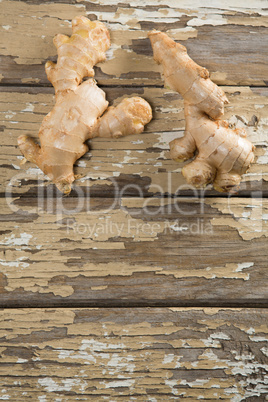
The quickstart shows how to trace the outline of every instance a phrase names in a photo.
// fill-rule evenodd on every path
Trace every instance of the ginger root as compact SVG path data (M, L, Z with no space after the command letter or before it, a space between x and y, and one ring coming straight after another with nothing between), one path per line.
M195 159L183 167L182 172L188 183L198 188L204 187L211 182L217 191L233 191L240 183L242 174L246 172L254 159L254 146L246 138L246 133L244 129L237 128L233 130L229 128L228 122L220 119L224 112L224 104L229 103L225 93L214 83L210 80L208 70L196 64L188 55L185 47L169 38L166 34L158 31L151 31L149 34L155 61L163 66L165 85L180 94L184 99L185 125L185 132L183 138L176 139L170 142L171 157L176 161L184 161L193 157L198 149Z
M97 63L105 60L105 52L110 46L109 32L104 24L98 21L91 21L85 17L81 16L75 18L72 22L72 37L58 34L54 39L54 43L57 49L58 57L57 63L47 62L45 66L47 77L54 86L56 98L56 104L50 113L45 117L39 130L40 146L30 137L23 135L18 138L19 148L26 159L36 164L56 185L59 190L66 194L70 194L72 183L75 179L73 168L74 162L87 152L88 148L84 141L96 137L107 137L111 138L140 133L144 130L144 125L148 123L152 117L151 107L144 99L137 97L125 99L116 107L111 107L104 113L108 106L104 92L97 85L93 78L94 74L93 66ZM90 78L82 83L84 76Z

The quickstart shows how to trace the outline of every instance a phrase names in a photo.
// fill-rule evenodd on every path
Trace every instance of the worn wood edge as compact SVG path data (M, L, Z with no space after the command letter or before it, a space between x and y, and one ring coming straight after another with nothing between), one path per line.
M101 400L118 400L145 401L160 401L164 398L172 400L185 399L189 401L204 400L254 400L251 398L264 398L268 393L266 378L268 370L267 345L268 338L267 317L267 310L251 309L200 309L196 308L128 309L55 309L5 309L0 311L1 326L0 335L1 360L0 379L4 398L14 400L29 397L48 399L66 397L70 400L86 400L97 397Z

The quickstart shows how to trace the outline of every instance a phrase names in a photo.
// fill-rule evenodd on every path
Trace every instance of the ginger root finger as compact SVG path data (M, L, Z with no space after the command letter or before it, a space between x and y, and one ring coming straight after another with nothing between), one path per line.
M196 159L184 167L182 172L188 183L201 188L214 181L214 188L219 191L232 191L233 186L238 186L241 180L241 176L245 173L254 159L254 147L251 142L246 139L246 133L244 129L230 129L227 122L223 120L217 120L224 114L224 104L228 103L227 97L221 89L210 80L208 71L194 62L188 55L185 47L175 42L164 33L157 31L151 31L149 35L153 50L155 61L163 66L163 72L166 85L183 96L184 100L185 126L185 134L183 138L174 140L170 143L171 157L176 161L189 159L194 156L194 151L198 152Z
M93 136L118 138L123 136L141 133L144 129L144 127L152 118L152 111L150 105L143 99L139 97L133 97L129 98L126 98L119 103L116 107L111 106L99 120L93 132Z

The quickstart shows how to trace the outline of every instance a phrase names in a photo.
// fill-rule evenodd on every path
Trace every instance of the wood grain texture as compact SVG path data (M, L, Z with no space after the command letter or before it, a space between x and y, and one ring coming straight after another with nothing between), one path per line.
M175 401L182 400L195 402L200 399L206 401L264 401L268 394L267 378L268 374L268 344L267 311L255 309L189 309L164 308L158 309L38 309L1 310L0 348L2 364L0 368L1 398L13 401L31 400L48 401L126 401L151 402L167 400Z
M192 1L178 0L138 0L119 3L115 0L2 1L0 5L0 168L0 308L0 389L0 400L21 401L121 401L154 402L187 400L253 402L268 400L267 253L268 223L268 157L267 47L264 42L267 35L268 17L265 1L252 0L249 5L238 0ZM42 118L52 109L54 91L45 75L44 63L48 60L57 60L52 40L56 33L71 34L71 19L79 14L101 20L109 26L112 44L105 62L96 67L96 80L106 93L109 102L116 104L125 96L142 95L153 107L153 118L143 134L114 141L97 139L90 142L90 150L75 166L75 173L83 176L76 182L70 197L62 197L37 167L29 163L21 165L22 158L17 147L17 138L21 133L37 137ZM222 86L230 101L224 114L230 125L244 127L256 147L254 163L243 179L239 192L231 197L217 193L209 187L204 191L196 191L186 185L181 173L182 165L170 160L168 142L183 135L185 125L182 98L164 87L160 68L154 61L147 34L152 28L164 31L187 47L190 56L198 63L208 68L213 81Z
M267 306L267 269L268 201L263 199L222 198L200 199L178 197L174 199L160 198L93 198L80 195L80 198L20 198L1 201L1 234L0 239L2 283L0 297L0 306L65 306L69 305L86 306L137 306L148 305L181 306L185 305L232 306Z
M252 0L249 7L240 1L228 2L217 1L213 3L196 0L189 9L189 2L183 1L167 0L161 4L156 0L151 0L145 3L141 1L123 2L99 0L95 1L62 1L53 3L45 1L12 1L2 0L1 5L1 15L0 34L2 39L0 76L3 84L13 83L20 84L48 84L44 70L44 64L47 59L55 59L56 53L52 41L54 35L58 33L70 34L70 20L78 14L86 15L92 19L99 19L107 24L111 32L112 47L108 53L108 61L98 66L96 77L101 84L153 85L162 83L160 72L161 68L153 61L152 52L147 35L148 31L155 29L167 32L188 47L190 56L199 64L207 67L216 83L224 85L267 85L267 46L262 46L264 38L267 34L268 19L264 1ZM120 59L120 68L117 67Z
M147 125L144 134L125 137L119 140L99 139L92 140L89 144L91 149L75 166L75 172L84 176L75 183L84 193L90 190L91 195L110 197L121 191L127 196L147 196L169 194L192 194L193 190L185 181L181 173L184 163L176 163L170 159L169 150L169 143L172 139L182 136L185 124L182 98L177 94L162 88L144 87L129 88L119 87L114 88L104 87L109 102L116 104L124 97L138 95L144 97L153 107L153 120ZM37 138L40 125L45 115L52 109L53 101L52 89L44 88L12 88L4 87L0 97L0 117L2 121L0 172L0 181L3 185L1 192L3 197L5 189L11 190L14 194L37 197L39 185L48 182L39 168L29 162L24 165L20 164L22 157L17 146L17 139L20 134L30 135ZM225 117L231 125L247 128L248 137L256 147L256 155L255 162L243 177L239 195L250 195L257 192L264 195L268 195L268 170L267 165L268 145L267 136L268 124L267 120L268 110L268 90L264 88L234 87L224 87L230 102L226 109ZM218 194L209 185L206 190L206 195L213 195ZM77 191L73 191L72 196L77 196Z

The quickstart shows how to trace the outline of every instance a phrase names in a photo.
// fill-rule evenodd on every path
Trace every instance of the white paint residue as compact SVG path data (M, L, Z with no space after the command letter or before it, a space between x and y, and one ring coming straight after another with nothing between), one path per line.
M237 272L241 272L243 269L252 267L253 265L254 267L254 262L247 262L243 263L239 263L236 265L238 265L235 271Z
M197 379L193 381L181 380L180 384L182 385L186 385L190 387L200 387L200 388L205 384L209 382L209 380Z
M120 373L124 371L126 372L133 373L135 368L135 364L131 363L133 360L133 356L121 356L117 353L113 353L112 358L107 362L107 366L109 369L109 373L110 375L114 375L116 373Z
M34 110L34 105L32 103L28 102L27 101L27 105L26 108L21 111L24 112L33 112Z
M11 28L13 28L9 25L2 25L2 28L7 31Z
M230 339L230 337L226 334L222 332L217 332L219 333L214 333L209 336L213 339L231 340Z
M142 144L145 142L142 140L137 140L135 141L131 141L131 143L135 145Z
M219 14L212 14L208 15L207 13L203 13L199 11L198 15L199 16L195 17L187 22L187 26L195 27L196 26L210 25L215 26L223 25L228 24L228 19Z
M268 357L268 347L264 347L260 349L262 353Z
M91 351L102 351L112 349L121 349L126 347L123 343L119 343L117 342L113 344L101 342L94 339L85 339L83 340L82 341L82 345L80 348L80 350L84 350L88 348L90 348Z
M76 166L82 167L86 167L86 162L82 160L79 160L76 164L78 165Z
M255 342L268 342L268 338L267 337L259 336L252 336L248 337L251 338L249 339Z
M202 341L206 347L215 348L219 348L220 346L220 345L219 341L218 341L214 339L213 340L211 336L210 335L207 339L203 339Z
M21 169L20 166L14 164L10 164L12 165L14 169L19 170Z
M46 391L49 392L69 391L71 391L73 386L81 384L79 379L65 379L60 381L64 384L62 385L60 385L53 380L52 378L46 377L47 378L42 378L38 380L38 383L45 388Z
M10 119L14 117L16 114L17 113L10 110L8 110L6 115L5 116L6 119Z
M39 175L44 176L44 173L41 171L42 170L36 167L34 167L36 168L32 167L30 169L29 167L26 171L26 174L29 175Z
M174 359L174 355L172 354L165 354L164 358L162 362L162 364L166 364L171 363Z
M79 351L66 350L60 349L58 354L59 359L79 359L84 360L84 364L89 364L96 363L98 358L104 359L107 366L107 361L110 357L109 351L117 349L124 349L126 346L122 343L118 343L118 342L114 344L101 342L94 339L83 339ZM114 353L109 365L112 366L117 364L115 363L119 363L119 366L116 366L116 371L124 367L125 371L127 368L129 373L135 369L134 365L131 365L130 362L132 358L120 358ZM106 353L100 353L104 351Z
M175 379L176 380L165 380L165 385L169 386L171 390L172 394L176 395L178 394L178 390L174 388L178 383L179 382Z
M248 218L250 216L250 212L249 211L245 211L242 213L242 217L244 218Z
M155 147L165 149L169 149L169 143L173 140L177 138L181 138L183 136L183 132L178 132L176 131L172 132L167 132L157 133L158 138L158 142L152 145Z
M260 164L266 164L264 165L268 164L268 148L267 148L264 155L259 156L257 160L257 163Z
M4 266L20 268L26 268L31 264L24 262L20 262L23 260L28 258L26 257L20 257L15 261L7 261L0 259L0 265Z
M135 382L135 380L129 379L125 380L122 380L112 381L108 383L105 384L105 387L108 388L126 387L131 387Z
M125 163L130 163L128 162L134 159L136 159L138 158L129 156L131 152L132 151L128 150L126 152L127 155L124 156L124 160L122 161L123 165Z
M92 353L87 353L86 351L82 350L81 350L77 353L72 352L74 351L65 350L61 350L58 357L60 358L58 359L64 359L68 358L73 359L78 359L85 360L85 364L87 364L96 363L96 359L93 355Z
M116 50L121 48L121 46L114 43L111 43L111 45L109 49L105 52L106 58L107 61L113 59L114 57L114 53Z
M5 237L4 241L0 242L1 245L15 246L28 245L30 240L33 236L24 232L20 234L20 237L15 237L15 235L13 234L7 237Z
M110 174L100 173L95 172L97 173L95 173L91 171L91 172L79 179L78 181L82 183L88 180L89 179L95 180L100 179L106 179L110 177Z
M18 358L17 362L15 363L26 363L29 361L26 359Z

